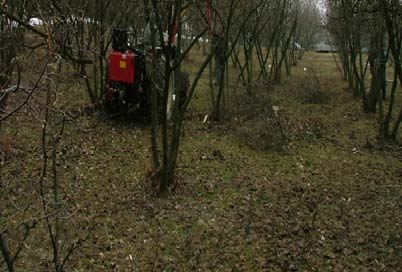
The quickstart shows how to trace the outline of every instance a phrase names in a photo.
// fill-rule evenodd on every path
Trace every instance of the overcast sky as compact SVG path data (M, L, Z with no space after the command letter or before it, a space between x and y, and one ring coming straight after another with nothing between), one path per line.
M325 3L324 5L325 0L314 0L317 2L317 6L319 7L322 12L325 12Z

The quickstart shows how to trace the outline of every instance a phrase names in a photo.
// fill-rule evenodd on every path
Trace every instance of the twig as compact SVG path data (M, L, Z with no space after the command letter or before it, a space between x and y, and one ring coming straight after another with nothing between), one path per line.
M48 59L44 68L34 86L32 89L32 90L23 102L11 111L4 116L3 115L0 119L0 122L2 122L9 118L11 116L18 111L27 103L34 93L35 91L38 87L40 82L46 71L47 65L49 62L49 60Z

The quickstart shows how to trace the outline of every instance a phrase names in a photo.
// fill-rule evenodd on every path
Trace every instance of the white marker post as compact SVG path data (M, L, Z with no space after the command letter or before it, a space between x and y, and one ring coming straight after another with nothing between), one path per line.
M280 109L279 106L273 106L272 108L274 112L275 117L277 118L278 117L278 113Z

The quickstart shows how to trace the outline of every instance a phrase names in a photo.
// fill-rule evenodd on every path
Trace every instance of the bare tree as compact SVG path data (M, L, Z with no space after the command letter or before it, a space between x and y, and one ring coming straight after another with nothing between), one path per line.
M198 82L203 72L214 55L213 51L206 57L192 81L189 83L186 75L180 72L180 67L187 56L200 37L204 35L207 30L207 26L202 30L187 48L182 48L181 38L182 30L182 15L184 10L196 3L177 0L164 3L168 5L162 8L161 4L156 1L145 1L145 6L148 13L148 18L153 18L150 25L155 24L156 28L152 27L151 47L147 57L151 59L149 62L155 64L150 66L147 72L151 84L152 94L152 107L153 117L151 134L154 171L151 176L152 183L157 193L163 193L169 190L174 183L175 172L180 145L183 127L183 122L187 109L195 91ZM173 57L173 37L178 26L178 40L175 59ZM162 47L163 59L159 60L156 47L157 41ZM169 116L169 104L173 102L173 110L171 116ZM167 31L167 41L164 40L163 32ZM158 139L159 131L162 136L160 145ZM158 106L157 96L162 97ZM159 119L157 113L160 108L160 114ZM159 154L159 144L161 147L161 154ZM159 123L161 127L161 132L158 128ZM163 75L162 79L157 75ZM161 12L165 12L163 17ZM188 88L188 92L183 90Z
M373 113L378 111L378 115L379 133L380 139L390 138L395 140L401 121L399 114L392 129L391 128L392 116L395 109L395 100L400 69L400 39L399 35L400 19L398 13L400 6L400 1L394 1L388 2L373 0L358 1L349 0L347 1L327 1L327 7L329 12L328 25L339 49L340 57L342 61L343 77L348 80L349 88L352 89L356 97L362 97L364 111ZM386 107L384 101L387 96L386 68L390 54L394 62L394 76L389 102ZM371 73L370 86L366 91L368 71ZM363 51L367 50L367 56Z

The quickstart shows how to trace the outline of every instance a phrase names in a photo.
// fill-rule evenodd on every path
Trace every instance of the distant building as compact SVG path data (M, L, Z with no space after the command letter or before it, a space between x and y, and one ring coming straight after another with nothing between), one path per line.
M330 43L324 42L320 42L315 45L316 52L321 53L333 53L337 52L337 50L335 46L328 44Z
M331 36L327 29L323 26L319 29L321 30L316 33L315 38L316 43L315 43L314 47L316 52L321 53L332 53L337 52L337 50L336 46L335 46Z

